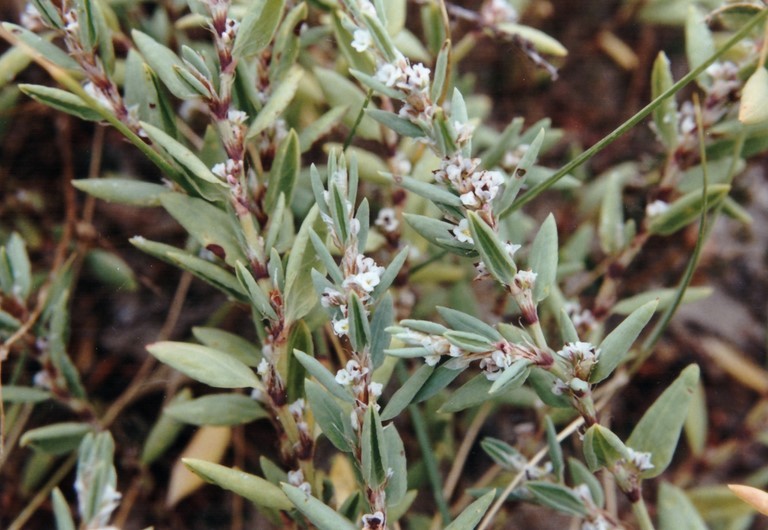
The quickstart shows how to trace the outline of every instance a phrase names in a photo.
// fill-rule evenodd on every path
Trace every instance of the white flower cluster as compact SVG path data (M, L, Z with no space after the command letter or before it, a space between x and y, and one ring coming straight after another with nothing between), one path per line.
M416 122L430 123L435 114L436 107L431 100L429 93L430 85L430 69L420 63L413 65L401 54L394 62L380 64L374 77L388 87L398 89L403 95L404 104L399 112L400 117Z
M360 384L365 382L365 377L369 372L368 367L362 367L355 359L351 359L347 362L347 366L336 372L336 382L343 386L352 386L352 390L357 394L361 394L363 389ZM368 392L375 397L379 397L384 388L381 383L371 382L368 386Z
M385 268L377 265L373 258L358 254L355 259L353 269L342 282L343 292L331 287L326 287L321 295L321 305L328 309L338 308L337 315L333 319L333 328L336 335L341 336L348 334L349 330L348 309L346 304L348 293L354 292L363 303L369 301L372 292L380 282Z
M637 469L639 471L645 471L655 468L651 460L652 456L650 452L643 452L637 451L627 446L629 460Z
M492 352L491 355L482 359L479 364L479 368L485 372L486 379L490 381L494 381L499 378L502 372L513 364L516 359L514 357L511 352L506 352L499 349Z
M481 160L477 158L466 158L457 153L452 156L444 158L441 162L440 168L433 172L435 181L446 185L454 190L459 194L461 202L466 208L474 210L481 209L491 202L497 195L505 179L499 171L477 170Z
M311 495L311 485L305 480L303 471L300 469L293 471L289 471L287 475L288 483L298 488L303 491L307 495Z
M238 178L243 169L242 162L234 159L227 159L226 162L218 163L211 168L211 172L232 186L240 182Z
M515 8L506 0L486 0L480 10L480 17L482 22L487 25L493 25L504 22L516 22L518 19L518 14Z
M574 377L584 381L588 380L589 375L594 365L598 362L600 351L595 346L588 342L577 341L568 343L561 350L557 352L557 355L566 360L572 368Z
M731 102L741 86L741 82L738 76L738 68L733 62L716 62L707 68L706 72L711 80L711 84L705 88L706 94L702 107L702 124L705 130L723 118L728 111L732 107ZM693 152L697 151L699 143L697 128L695 107L689 100L681 105L678 117L679 143L679 148Z

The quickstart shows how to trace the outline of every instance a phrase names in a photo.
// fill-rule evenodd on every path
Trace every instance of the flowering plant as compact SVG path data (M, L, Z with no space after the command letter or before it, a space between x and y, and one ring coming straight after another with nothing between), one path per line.
M706 434L689 425L705 422L698 364L680 369L631 426L611 427L612 405L647 362L680 303L707 293L689 286L713 219L722 212L738 217L741 211L729 194L749 155L765 151L765 43L744 47L768 15L762 4L725 5L713 13L727 22L719 46L701 12L692 7L684 19L689 72L675 83L669 59L661 52L653 65L651 102L600 141L556 170L545 164L562 135L546 119L527 127L517 118L500 131L484 123L483 99L471 95L461 61L480 40L511 43L553 83L567 50L552 36L520 22L519 10L505 0L484 0L476 12L451 3L368 0L192 0L158 5L153 16L102 0L30 0L19 24L3 23L2 36L13 46L0 65L18 75L34 60L63 87L20 83L23 94L77 118L113 127L162 173L162 182L120 177L77 179L71 184L92 197L132 207L162 207L183 229L188 241L181 247L135 235L134 247L183 271L180 293L197 277L227 298L220 312L249 326L195 326L187 340L170 340L173 323L145 348L150 355L120 398L104 412L67 349L69 295L83 255L96 256L96 271L129 269L118 256L68 244L83 234L67 233L51 276L33 289L32 267L23 237L11 233L0 255L2 362L15 362L2 386L3 401L21 406L3 420L0 468L17 444L35 449L30 466L48 475L44 456L71 454L9 528L21 528L50 494L57 528L75 528L67 496L58 487L74 464L81 529L129 527L126 499L136 499L140 485L120 496L111 428L147 381L162 385L169 397L146 433L136 467L145 478L189 424L199 427L172 472L166 500L173 507L208 481L253 503L255 523L283 528L354 529L417 528L486 529L524 503L540 505L584 530L654 526L647 483L669 468L683 430L694 452L702 453ZM677 286L629 295L629 269L653 239L695 230L693 253ZM488 415L511 407L536 421L529 440L486 436L479 444L494 466L475 484L466 472L467 495L453 499L472 448ZM582 164L649 115L658 146L654 161L627 162L595 176L579 171ZM654 504L661 530L673 529L705 517L678 486L664 483ZM26 429L35 404L51 401L64 408L71 419ZM270 445L254 447L259 465L244 456L249 434L268 424ZM538 199L551 188L578 206L558 210ZM467 431L459 447L433 437L446 426ZM674 96L691 81L699 85L694 97L678 106ZM424 45L405 21L417 10L421 14ZM642 206L631 211L624 201L634 189L642 189ZM444 482L438 467L446 452L454 462ZM432 501L418 497L420 483L430 486ZM119 281L138 283L129 271Z

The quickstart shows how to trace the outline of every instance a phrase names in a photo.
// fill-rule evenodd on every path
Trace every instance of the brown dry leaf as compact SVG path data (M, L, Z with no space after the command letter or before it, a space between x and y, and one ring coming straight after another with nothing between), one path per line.
M195 458L217 463L221 461L229 445L231 437L231 428L218 426L203 426L195 434L175 464L172 470L169 487L166 499L166 505L171 508L184 498L195 491L205 483L201 478L190 471L182 462L182 458Z
M732 492L742 500L752 506L761 513L768 516L768 493L750 486L729 484L728 487Z

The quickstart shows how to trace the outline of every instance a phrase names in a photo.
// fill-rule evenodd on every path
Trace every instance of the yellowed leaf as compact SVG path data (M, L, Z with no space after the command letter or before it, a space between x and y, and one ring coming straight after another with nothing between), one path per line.
M344 455L338 454L333 457L329 473L329 477L334 487L334 495L337 506L341 506L346 499L358 489L357 483L355 477L354 470L348 458Z
M171 508L181 500L195 491L205 484L204 480L190 471L182 462L182 458L194 458L216 463L221 461L229 445L231 437L231 427L209 426L202 426L195 434L172 469L168 492L166 499L166 505Z
M764 67L760 66L749 78L742 89L742 97L738 117L739 121L746 125L751 125L763 122L768 120L768 72Z
M729 484L728 487L732 492L742 500L752 506L761 513L768 516L768 493L750 486Z

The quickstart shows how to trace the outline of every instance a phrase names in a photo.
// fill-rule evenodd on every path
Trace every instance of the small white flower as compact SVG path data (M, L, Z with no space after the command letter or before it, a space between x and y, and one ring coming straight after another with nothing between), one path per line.
M630 461L639 471L644 471L649 470L655 468L651 461L652 455L650 452L644 452L636 451L629 447L627 448L628 452Z
M358 379L364 375L368 374L368 368L362 368L358 361L354 360L355 359L350 359L346 365L346 370L351 374L354 379Z
M263 390L259 388L253 388L251 391L250 396L253 400L261 402L264 401L265 396Z
M352 383L354 379L348 371L344 369L341 369L336 372L335 378L336 382L343 386L346 386Z
M350 414L350 423L354 431L358 431L360 426L356 410L352 410Z
M514 282L520 289L527 290L533 289L537 276L538 275L530 270L519 270L515 275L513 279Z
M375 513L371 514L367 514L363 515L361 521L363 525L363 530L384 530L385 518L384 514L380 511L376 511Z
M266 359L262 359L259 364L257 368L257 371L260 376L265 377L267 374L269 370L269 364Z
M368 386L368 390L370 394L377 398L382 395L381 394L383 389L383 385L380 383L375 382L371 382Z
M356 29L353 34L354 38L351 45L356 51L360 53L364 52L371 46L372 42L372 38L370 32L366 30L362 29Z
M287 475L288 483L295 486L299 486L304 480L303 470L299 469L294 471L289 471Z
M104 107L109 109L113 109L113 105L112 102L102 90L93 83L89 81L83 87L86 93L94 99L100 104Z
M476 207L480 205L480 202L474 192L470 191L460 195L460 199L463 205L467 207Z
M425 91L429 89L430 81L430 69L426 67L421 63L416 64L405 68L404 72L407 77L407 83L405 88L409 91Z
M302 416L305 406L305 402L303 398L300 398L295 401L289 405L288 409L290 413L294 416L298 416L298 417Z
M211 172L215 175L223 179L227 179L226 165L223 163L217 163L211 168Z
M458 225L452 229L452 231L456 239L460 242L474 244L474 240L473 240L467 219L461 219Z
M510 242L505 242L504 247L510 258L514 258L515 253L522 247L518 244L514 244Z
M391 208L382 208L379 212L374 224L386 232L393 232L398 229L399 223L395 210Z
M563 395L564 391L571 389L566 383L559 379L556 379L553 384L551 390L554 395L558 396Z
M458 121L454 121L453 125L457 136L456 140L457 144L462 145L466 143L472 136L475 129L475 126L470 123L463 123Z
M341 336L349 334L349 323L348 318L341 318L343 319L333 320L333 328L334 332L337 336Z
M599 350L595 348L595 346L588 342L576 341L578 342L571 342L566 344L563 349L557 352L558 355L566 360L579 362L583 360L592 361L596 361L599 355Z
M358 0L358 7L362 13L372 16L377 16L376 10L374 6L370 0Z
M654 217L659 215L665 212L669 209L669 205L667 202L660 200L656 200L646 206L646 215L649 217Z
M246 113L242 111L233 109L228 111L227 117L228 121L232 123L237 125L241 125L246 122L248 117Z
M367 293L371 293L380 282L380 275L376 272L372 271L370 272L365 272L351 276L345 279L343 283L345 287L352 285L356 285L363 289Z
M375 76L375 78L389 87L393 87L400 82L400 81L404 76L403 72L396 66L390 63L384 63L378 68Z
M322 307L329 308L338 306L343 305L344 298L342 294L338 291L330 287L326 287L321 295L320 300Z
M439 361L441 356L439 355L428 355L424 357L425 361L429 366L433 366L437 365Z
M63 16L65 24L65 31L70 33L74 33L78 31L79 25L77 13L74 9L69 9Z

